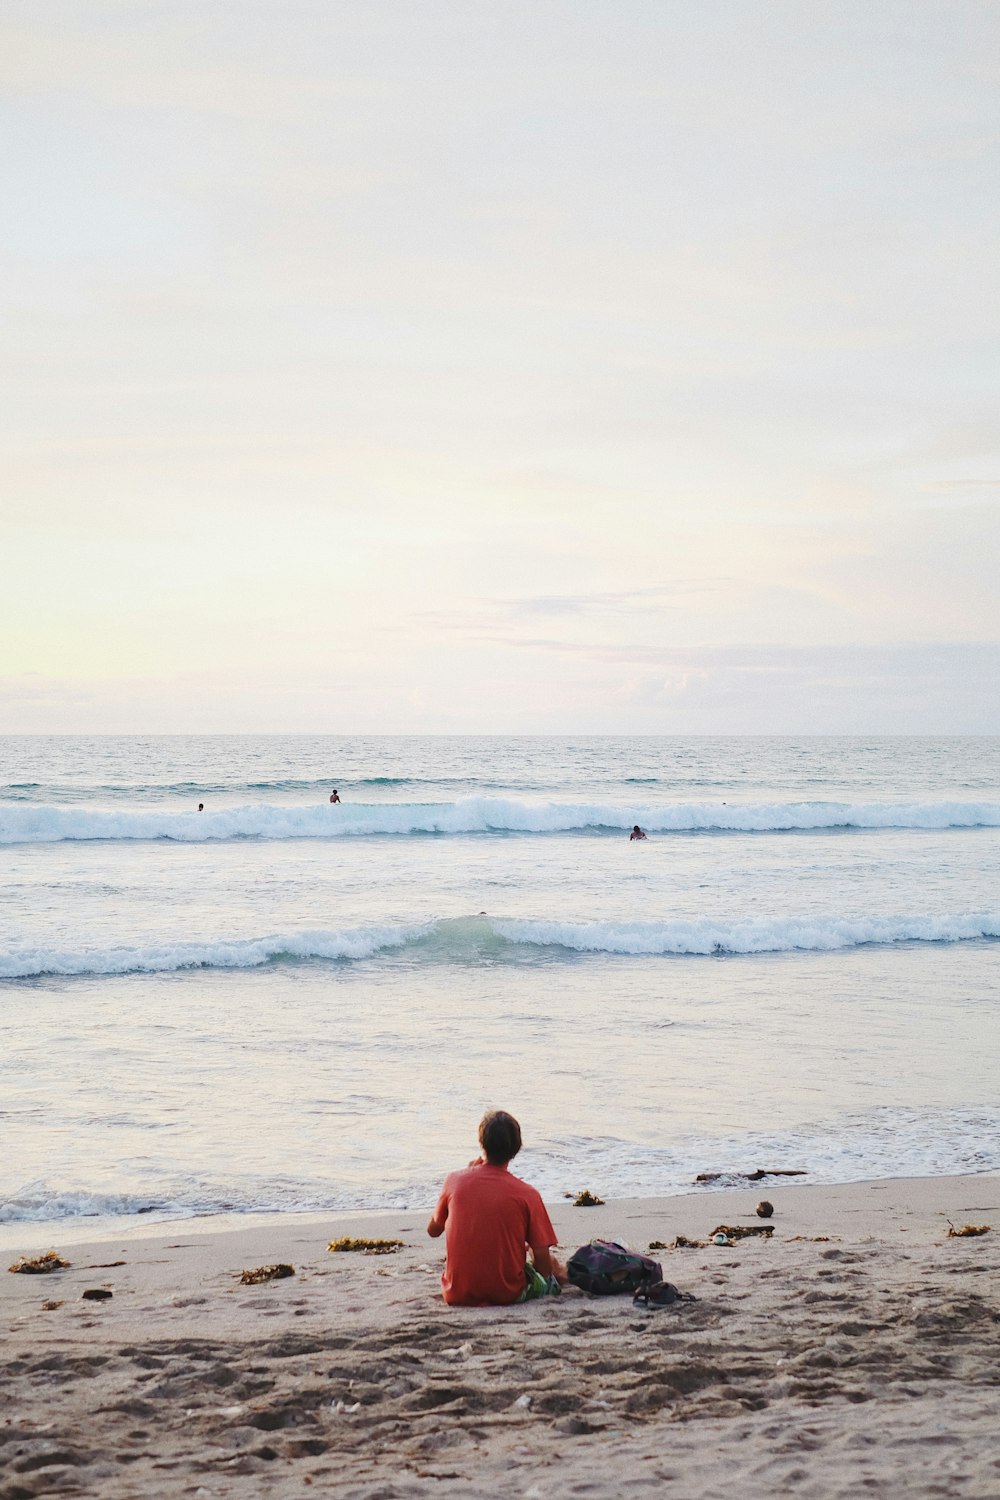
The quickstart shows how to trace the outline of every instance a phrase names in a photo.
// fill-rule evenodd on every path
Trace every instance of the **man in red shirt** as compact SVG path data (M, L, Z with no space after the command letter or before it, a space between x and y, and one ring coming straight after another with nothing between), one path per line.
M473 1306L507 1305L559 1293L566 1270L550 1252L557 1239L539 1191L509 1172L508 1165L522 1146L519 1123L506 1111L489 1111L479 1126L479 1139L484 1155L465 1169L448 1175L436 1209L426 1231L435 1238L446 1232L446 1262L442 1280L444 1300L450 1304Z

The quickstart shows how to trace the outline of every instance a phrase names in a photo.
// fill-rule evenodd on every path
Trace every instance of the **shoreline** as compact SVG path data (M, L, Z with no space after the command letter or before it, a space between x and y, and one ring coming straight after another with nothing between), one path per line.
M79 1215L60 1218L0 1222L0 1259L9 1254L34 1253L54 1240L73 1248L102 1244L112 1240L139 1241L175 1236L181 1232L221 1238L279 1229L282 1225L310 1228L343 1223L355 1226L342 1232L359 1236L387 1233L398 1220L417 1219L424 1225L434 1204L405 1207L329 1209L227 1211L155 1216L155 1211L118 1216ZM567 1223L590 1222L590 1216L603 1215L601 1225L590 1237L616 1238L613 1222L616 1212L631 1219L669 1215L673 1205L696 1206L707 1201L734 1200L728 1212L738 1213L748 1195L777 1201L773 1195L804 1192L836 1195L856 1189L880 1190L895 1185L919 1184L920 1202L936 1200L934 1184L974 1183L986 1179L1000 1179L1000 1168L986 1167L982 1171L914 1176L857 1178L844 1183L816 1183L797 1177L767 1176L743 1186L692 1183L688 1190L662 1195L609 1198L601 1209L574 1210L568 1194L545 1199L554 1227L560 1232L562 1210L569 1210Z
M96 1237L44 1223L23 1250L56 1249L73 1264L46 1277L7 1274L18 1250L4 1251L0 1324L6 1336L0 1363L8 1396L0 1440L0 1494L98 1493L110 1500L141 1496L297 1497L304 1491L359 1500L429 1494L558 1497L588 1493L669 1493L691 1500L737 1483L743 1496L797 1492L824 1500L861 1494L993 1498L1000 1490L996 1341L1000 1312L1000 1173L881 1180L825 1186L769 1180L657 1199L621 1199L593 1209L548 1202L563 1252L593 1237L621 1238L643 1252L651 1240L705 1239L718 1223L760 1227L753 1208L762 1197L774 1204L773 1237L653 1252L666 1277L698 1300L647 1313L624 1298L593 1299L571 1288L560 1299L509 1309L447 1309L439 1294L443 1246L425 1237L427 1211L268 1215L263 1222L220 1226L216 1217L128 1227ZM404 1239L394 1255L329 1254L326 1241L343 1235ZM286 1260L296 1275L261 1285L240 1286L241 1270ZM947 1239L948 1220L993 1225L982 1237ZM89 1287L113 1292L102 1304L81 1299Z

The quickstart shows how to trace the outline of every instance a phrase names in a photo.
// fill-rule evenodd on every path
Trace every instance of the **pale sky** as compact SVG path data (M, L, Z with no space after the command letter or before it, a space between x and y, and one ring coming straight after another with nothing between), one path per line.
M985 0L5 0L0 15L2 161L0 483L0 731L648 732L673 733L1000 732L1000 235L1000 6Z

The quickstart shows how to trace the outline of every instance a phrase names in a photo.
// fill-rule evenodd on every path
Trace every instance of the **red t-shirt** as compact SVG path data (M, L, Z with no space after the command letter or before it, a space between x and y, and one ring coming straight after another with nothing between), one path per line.
M446 1178L434 1217L438 1224L446 1224L446 1263L441 1282L446 1303L470 1306L507 1305L516 1301L525 1288L526 1245L537 1251L547 1250L558 1242L539 1191L509 1172L507 1166L495 1166L488 1163L453 1172Z

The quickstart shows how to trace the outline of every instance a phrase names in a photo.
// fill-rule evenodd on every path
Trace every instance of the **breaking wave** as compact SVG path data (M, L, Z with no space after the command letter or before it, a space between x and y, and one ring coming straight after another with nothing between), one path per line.
M279 960L289 962L314 959L351 960L370 958L380 951L396 949L417 939L427 928L414 925L333 931L304 931L260 938L220 941L159 943L145 947L131 946L70 950L15 947L0 955L0 979L24 978L45 975L114 975L167 972L189 969L253 969Z
M256 803L196 813L188 811L91 809L71 806L7 804L0 807L0 844L41 843L74 840L169 840L188 842L241 839L326 839L378 835L620 833L638 823L651 833L754 833L836 830L916 829L935 830L1000 826L1000 802L873 803L809 802L740 804L722 802L663 805L533 802L508 798L471 797L447 802L299 806Z
M652 921L558 921L518 918L460 917L410 925L365 927L335 931L306 931L224 941L160 943L149 946L65 949L15 946L0 954L0 979L169 972L190 969L254 969L268 964L313 961L357 961L405 951L413 961L466 964L528 961L539 952L663 957L747 955L795 952L828 952L865 946L910 943L950 943L1000 939L1000 911L939 916L783 917L726 920L699 918Z

